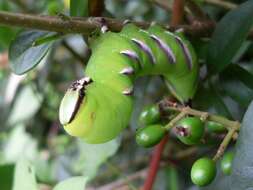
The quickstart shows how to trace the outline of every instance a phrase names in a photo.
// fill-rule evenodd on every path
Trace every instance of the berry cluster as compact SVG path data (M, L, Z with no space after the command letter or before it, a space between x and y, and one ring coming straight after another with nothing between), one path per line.
M201 118L197 117L186 116L177 121L173 127L172 130L176 137L183 143L187 145L198 145L204 137L205 132L212 133L223 133L227 129L221 124L213 121L203 120ZM139 123L146 127L139 128L136 133L136 140L137 144L143 147L147 148L152 147L159 143L165 135L167 135L168 128L164 127L161 123L161 118L160 111L157 105L152 105L145 108L142 112L139 118ZM191 171L191 178L193 183L199 186L205 186L211 183L214 179L216 175L216 160L206 157L202 157L193 163ZM221 169L225 175L230 175L231 173L232 162L234 155L233 151L228 153L224 154L221 163Z

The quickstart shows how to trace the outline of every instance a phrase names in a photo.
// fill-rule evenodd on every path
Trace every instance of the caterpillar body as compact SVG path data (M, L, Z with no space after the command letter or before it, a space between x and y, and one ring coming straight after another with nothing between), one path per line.
M198 67L196 55L190 42L186 40L181 32L172 33L165 30L159 26L151 26L148 30L143 30L132 24L127 24L120 33L107 32L97 39L92 46L92 54L87 65L85 72L86 77L74 82L67 91L61 103L59 114L60 121L64 128L70 135L82 138L89 143L103 143L116 137L128 124L133 108L133 90L134 82L138 77L148 75L160 75L164 78L167 85L172 94L181 102L185 102L192 98L196 90L198 74Z

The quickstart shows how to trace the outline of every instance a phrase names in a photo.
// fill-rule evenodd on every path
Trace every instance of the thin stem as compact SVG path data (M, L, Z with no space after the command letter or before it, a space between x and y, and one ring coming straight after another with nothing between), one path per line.
M172 15L171 24L172 26L176 26L182 23L183 22L184 10L184 0L174 0L173 4Z
M13 27L13 26L20 27L37 29L42 30L52 31L62 33L79 33L87 35L91 33L96 29L100 28L102 23L101 24L102 17L90 17L86 18L76 17L69 17L69 19L64 19L60 16L41 16L29 14L16 13L12 13L4 11L0 11L0 24ZM123 26L124 20L120 21L115 19L103 18L107 23L109 28L113 31L120 31ZM147 22L132 22L141 28L147 28L150 24Z
M100 29L103 23L102 20L106 22L107 25L110 30L116 32L121 30L124 25L124 20L120 20L102 17L69 17L69 19L65 19L61 16L41 16L29 14L16 13L12 13L4 11L0 11L0 25L4 25L12 27L18 27L31 28L41 30L52 31L65 34L68 33L78 33L88 35L95 31L95 30ZM183 29L187 35L194 36L205 37L211 34L214 29L213 23L207 22L202 22L204 23L199 23L198 27L189 25L177 25L176 27L172 27L164 24L159 24L169 30L173 31L179 28ZM132 21L130 22L144 29L150 26L150 22L142 22Z
M107 165L114 173L120 175L118 174L122 174L121 170L109 162L106 162ZM126 176L123 176L123 180L125 181L125 185L126 183L130 189L133 190L137 190L137 188L133 186Z
M198 147L190 147L190 148L183 150L180 151L174 154L173 158L176 160L178 160L186 158L193 155L194 153L195 155L198 149L196 148Z
M89 16L101 16L103 11L104 11L105 6L104 4L104 0L89 0Z
M167 130L169 130L173 127L174 127L175 124L184 117L185 117L186 113L183 109L182 112L181 112L167 124L164 128Z
M180 112L184 112L184 114L187 114L200 117L203 120L208 120L213 121L219 123L223 125L228 129L229 129L233 126L238 123L237 121L233 121L221 116L214 114L193 109L189 107L180 106L174 103L166 102L162 102L159 104L165 108L162 109L167 110L168 110Z
M229 9L228 10L237 8L237 5L233 3L227 1L219 0L205 0L206 3L221 7L225 9Z
M222 156L231 140L233 137L234 133L238 130L239 130L240 126L240 123L239 122L235 122L232 128L230 129L229 130L229 131L223 140L218 149L214 157L213 158L214 161L216 161Z
M154 151L151 159L149 168L147 178L145 180L144 186L142 190L152 190L153 183L154 183L157 172L159 168L161 157L163 151L166 144L168 140L168 136L165 136L162 140L156 147Z

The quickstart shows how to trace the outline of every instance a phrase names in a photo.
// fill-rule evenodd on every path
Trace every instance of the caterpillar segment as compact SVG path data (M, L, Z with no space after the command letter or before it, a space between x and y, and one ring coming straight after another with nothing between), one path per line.
M197 87L198 71L197 59L192 46L184 37L181 33L171 33L158 26L152 26L147 30L142 30L132 24L127 24L120 33L107 32L103 34L97 39L92 47L92 54L85 70L85 78L73 83L67 91L61 102L59 114L60 121L64 128L69 134L83 139L87 142L93 144L106 142L118 136L121 131L127 126L130 119L133 108L133 103L134 81L139 77L147 75L161 75L164 79L172 94L181 102L186 102L193 97Z

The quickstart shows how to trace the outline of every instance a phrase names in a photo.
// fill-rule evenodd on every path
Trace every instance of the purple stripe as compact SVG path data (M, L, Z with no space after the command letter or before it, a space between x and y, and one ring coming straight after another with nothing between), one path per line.
M193 66L191 54L186 44L177 36L175 38L176 40L182 48L185 56L186 57L186 61L188 65L188 66L191 70Z
M130 58L135 60L140 68L142 68L142 66L140 62L140 59L136 52L129 50L122 50L120 53L129 57Z
M183 51L184 55L186 59L187 64L190 69L192 69L193 63L192 57L190 52L188 48L182 40L181 38L174 34L168 31L165 31L165 33L169 35L174 37L177 43L179 44Z
M125 68L120 71L120 74L129 75L134 74L134 69L131 67L127 67Z
M155 65L156 61L151 49L150 49L148 45L141 41L137 39L133 38L134 39L130 39L139 46L149 57L153 65L154 63Z
M176 62L176 58L170 47L158 37L156 35L152 35L150 36L156 43L157 41L157 43L162 50L164 51L168 58L170 63L173 64L177 63Z

